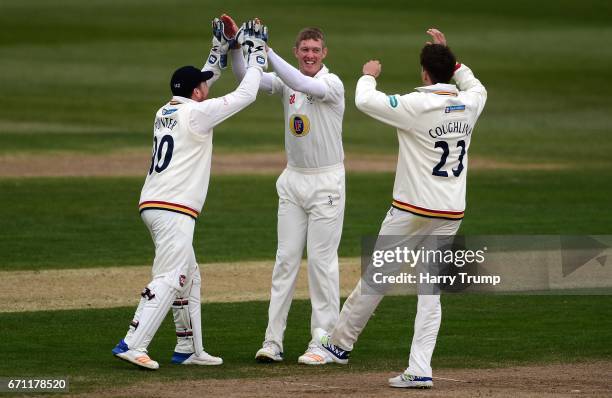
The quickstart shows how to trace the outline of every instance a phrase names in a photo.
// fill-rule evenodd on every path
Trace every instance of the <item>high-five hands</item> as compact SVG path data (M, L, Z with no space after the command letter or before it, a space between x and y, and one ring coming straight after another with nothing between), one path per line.
M223 32L226 39L229 43L229 48L240 48L241 43L239 43L241 34L242 34L242 29L239 29L236 23L230 15L223 14L219 17L223 24Z
M242 46L248 66L258 66L264 69L267 69L267 60L266 43L268 39L268 28L257 18L245 22L242 26L241 31Z
M208 64L213 65L218 65L221 69L225 69L227 66L227 54L229 47L229 41L224 32L224 23L218 18L214 18L212 21L212 32L213 36L212 41L212 46L208 61L207 60Z

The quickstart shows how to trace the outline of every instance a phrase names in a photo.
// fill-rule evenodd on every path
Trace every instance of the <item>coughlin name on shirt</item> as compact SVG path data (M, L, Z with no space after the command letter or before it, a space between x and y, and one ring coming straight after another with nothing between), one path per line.
M450 133L458 133L466 136L471 134L474 128L469 124L465 122L459 121L449 121L451 122L446 122L429 130L428 133L430 137L434 138L434 139Z

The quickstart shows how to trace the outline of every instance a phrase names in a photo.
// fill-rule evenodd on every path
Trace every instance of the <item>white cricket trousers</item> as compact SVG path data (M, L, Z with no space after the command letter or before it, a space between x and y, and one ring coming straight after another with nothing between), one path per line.
M283 340L288 314L291 304L304 248L306 245L308 258L308 283L312 309L311 318L311 335L315 328L330 328L337 322L339 311L339 271L337 251L341 237L345 204L345 174L344 167L341 163L333 166L316 169L299 169L288 166L278 178L276 185L279 198L278 217L278 245L273 273L269 309L269 318L264 344L275 343L283 352Z
M442 313L439 295L418 295L417 311L414 324L414 331L407 371L412 375L426 377L432 377L431 360L441 322ZM338 322L331 332L331 341L343 349L350 351L380 302L385 295L362 294L361 278L357 285L345 302L341 311ZM462 220L449 220L434 218L427 218L397 209L391 208L388 212L381 226L379 235L414 236L454 236L459 228Z
M202 342L200 304L200 295L201 279L192 244L195 220L189 216L168 211L151 209L142 212L141 217L149 230L155 246L155 257L152 269L152 280L145 289L125 339L130 349L145 351L172 305L177 333L177 344L175 352L195 352L199 354L203 351Z

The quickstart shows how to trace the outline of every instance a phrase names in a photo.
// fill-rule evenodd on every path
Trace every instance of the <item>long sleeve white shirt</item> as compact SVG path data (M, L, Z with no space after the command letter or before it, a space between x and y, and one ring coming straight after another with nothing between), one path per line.
M162 209L182 213L197 218L205 202L210 176L212 149L213 128L255 101L262 73L259 67L249 67L244 78L236 90L222 97L208 99L202 102L197 102L187 98L175 96L158 110L155 117L153 135L154 142L151 167L145 181L141 194L139 207L141 211L151 208Z
M393 206L422 216L452 219L461 219L465 210L466 178L468 166L468 153L472 135L477 120L485 105L487 93L484 87L467 66L461 65L454 75L457 86L450 84L439 84L417 88L415 92L403 95L389 95L376 90L376 78L366 75L360 78L357 84L355 101L357 108L372 117L396 128L399 142L399 153L393 192Z
M313 169L342 164L344 159L342 140L342 123L345 106L344 97L344 87L338 76L329 72L328 68L324 66L314 77L304 75L297 69L285 61L270 49L268 59L276 73L264 73L260 83L260 90L280 96L284 107L285 145L288 165L297 168ZM242 56L242 50L231 50L232 68L238 80L242 78L245 62Z

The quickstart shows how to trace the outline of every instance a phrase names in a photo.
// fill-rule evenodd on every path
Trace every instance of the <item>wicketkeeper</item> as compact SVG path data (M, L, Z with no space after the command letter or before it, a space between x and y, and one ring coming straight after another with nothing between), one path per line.
M210 355L204 350L201 324L200 273L192 245L195 223L205 202L209 182L212 151L213 128L255 101L262 73L268 62L261 33L249 29L243 32L246 39L255 44L245 61L247 66L246 75L236 90L222 97L208 99L209 88L220 75L220 69L225 66L224 56L232 39L224 35L222 22L215 18L213 22L212 48L203 70L188 66L177 69L172 76L170 86L173 98L157 111L154 123L152 160L141 194L139 207L142 219L149 230L155 245L155 257L152 270L152 280L145 288L133 319L126 335L111 352L117 357L147 369L159 369L159 364L147 355L147 348L168 311L172 307L176 329L177 342L171 362L185 365L219 365L223 362L221 358Z

